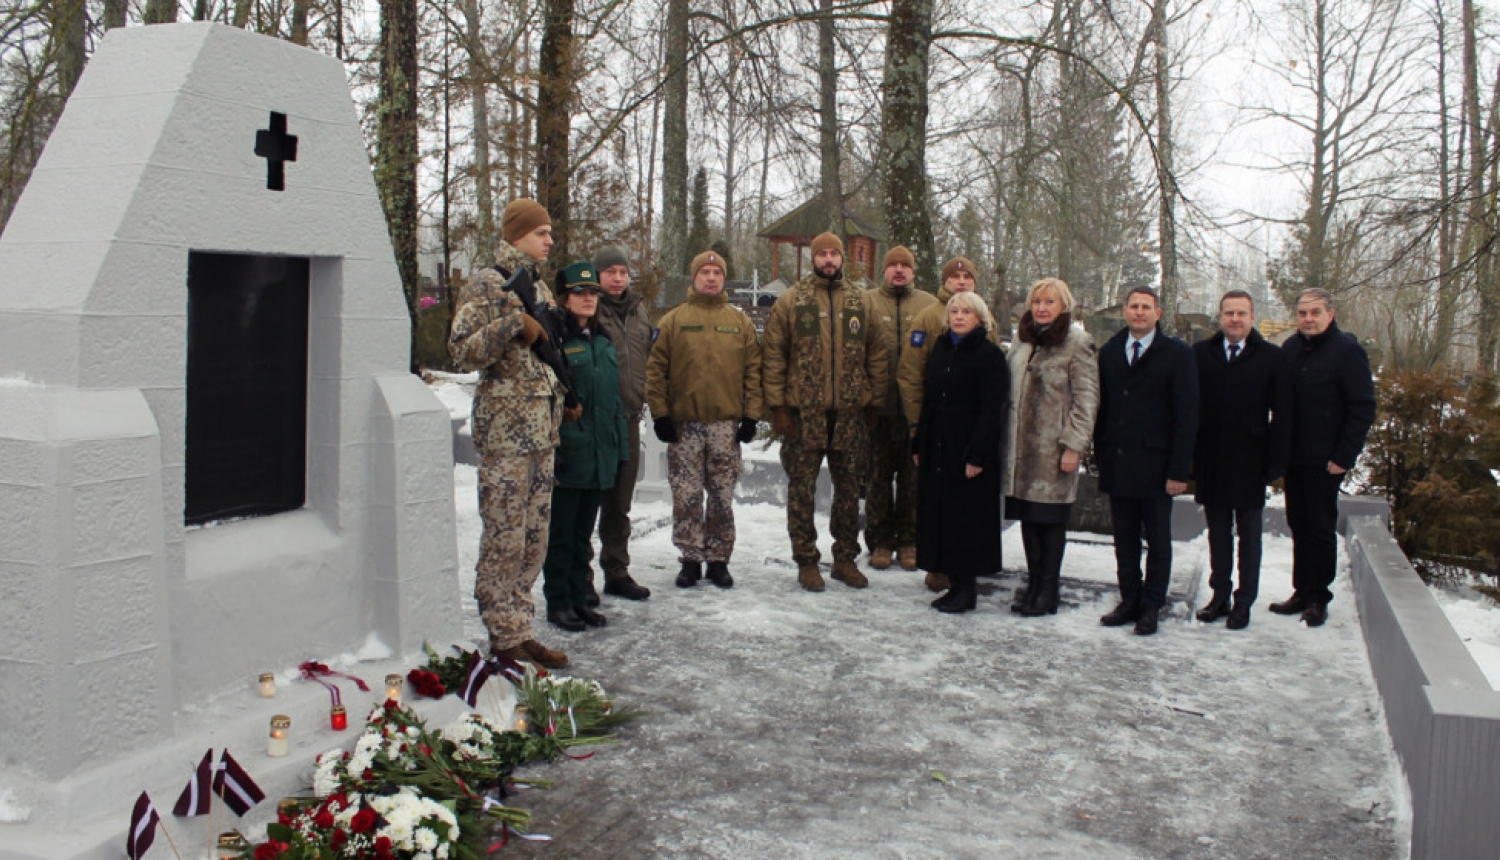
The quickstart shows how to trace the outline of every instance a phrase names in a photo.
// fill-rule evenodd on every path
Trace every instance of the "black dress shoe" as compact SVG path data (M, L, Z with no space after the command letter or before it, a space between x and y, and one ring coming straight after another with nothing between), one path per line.
M1271 612L1281 615L1299 615L1309 607L1309 602L1299 593L1295 592L1292 596L1283 601L1271 604L1269 608Z
M1139 599L1130 599L1122 602L1113 610L1100 618L1100 624L1107 627L1119 627L1137 621L1141 615L1141 605Z
M651 593L649 589L637 583L627 574L619 577L606 579L604 593L608 595L630 600L641 601L648 599Z
M1133 630L1134 635L1143 636L1154 635L1158 630L1158 610L1154 607L1143 607L1135 623Z
M1229 630L1242 630L1249 626L1251 614L1251 608L1249 604L1241 601L1236 601L1233 608L1230 612L1226 626Z
M731 588L734 583L733 579L727 567L727 563L722 561L708 562L706 578L716 586L722 588Z
M1213 623L1231 614L1231 595L1227 593L1223 594L1216 593L1212 598L1209 603L1197 612L1195 618L1202 623Z
M607 618L602 614L587 606L581 607L574 607L573 612L576 617L589 627L604 627L607 623Z
M1299 618L1309 627L1320 627L1327 621L1327 610L1324 604L1310 602Z
M693 561L684 561L674 583L681 588L693 588L702 577L702 567L701 562Z
M546 615L547 621L552 625L570 632L581 632L587 628L586 623L571 609L548 610Z
M974 610L977 605L977 592L971 588L952 588L944 597L934 601L933 606L940 612L948 614L958 614Z
M586 590L585 603L587 607L598 607L601 603L601 599L591 579L586 585Z

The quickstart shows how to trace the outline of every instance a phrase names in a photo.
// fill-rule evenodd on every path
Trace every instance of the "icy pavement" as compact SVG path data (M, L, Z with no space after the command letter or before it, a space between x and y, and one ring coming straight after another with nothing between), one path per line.
M872 587L857 592L833 581L822 595L797 588L781 507L739 504L734 589L677 589L667 504L637 506L632 574L654 593L644 604L605 598L606 629L571 635L537 621L541 640L570 653L576 674L592 677L651 714L591 759L546 767L557 788L520 797L534 812L534 830L557 837L552 845L508 845L510 856L590 858L1399 858L1409 855L1409 805L1369 669L1346 571L1340 573L1327 627L1313 631L1264 609L1290 592L1290 542L1268 537L1261 598L1248 631L1197 624L1179 601L1155 638L1098 626L1098 616L1113 606L1113 552L1100 536L1078 535L1066 555L1064 606L1055 618L1021 619L1007 610L1023 559L1015 527L1004 534L1006 575L984 581L979 612L949 617L931 610L919 573L870 571ZM478 537L474 469L455 467L460 563L468 635L484 640L471 592ZM1174 592L1187 599L1206 586L1206 546L1202 538L1175 546ZM826 570L831 542L819 518Z

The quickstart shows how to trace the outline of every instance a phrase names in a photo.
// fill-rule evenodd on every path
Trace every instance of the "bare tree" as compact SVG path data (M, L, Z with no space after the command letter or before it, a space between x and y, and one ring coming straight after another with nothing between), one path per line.
M883 91L882 141L886 160L884 167L884 206L891 245L905 245L913 252L920 283L937 283L937 262L927 192L929 183L926 158L929 83L928 78L929 54L932 36L933 0L893 0L887 36Z

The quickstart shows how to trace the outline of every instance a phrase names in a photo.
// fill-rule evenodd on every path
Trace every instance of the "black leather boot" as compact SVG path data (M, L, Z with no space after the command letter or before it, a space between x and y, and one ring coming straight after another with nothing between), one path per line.
M734 582L725 561L708 562L706 578L717 587L728 589L733 586Z
M570 632L581 632L587 628L586 623L576 615L570 607L566 609L549 609L546 614L547 621L554 626Z
M590 627L604 627L607 623L607 617L586 605L582 607L574 607L573 611L575 615L580 620Z
M674 583L679 587L684 588L694 587L702 577L702 563L695 561L684 561Z
M1038 545L1037 551L1039 567L1038 583L1030 601L1020 612L1024 617L1035 617L1046 615L1055 615L1059 604L1060 584L1060 573L1066 541L1066 524L1053 524L1038 526L1034 540Z
M651 593L649 589L636 583L630 575L626 574L618 577L606 579L604 590L605 594L625 599L639 601L648 599Z
M1011 607L1011 612L1026 615L1025 610L1034 602L1042 565L1039 555L1040 542L1037 538L1037 527L1031 523L1021 522L1021 532L1027 567L1027 582L1024 588L1017 588Z
M1124 600L1113 610L1100 618L1100 624L1107 627L1117 627L1136 622L1141 616L1141 604L1139 596L1134 596Z

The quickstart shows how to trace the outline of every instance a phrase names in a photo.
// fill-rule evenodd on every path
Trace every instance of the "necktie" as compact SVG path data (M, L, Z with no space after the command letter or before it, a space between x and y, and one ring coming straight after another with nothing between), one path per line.
M1132 366L1137 363L1140 357L1142 349L1141 341L1137 340L1132 343L1132 353L1130 363Z
M1236 358L1240 348L1240 344L1231 344L1229 347L1229 361L1231 362Z

